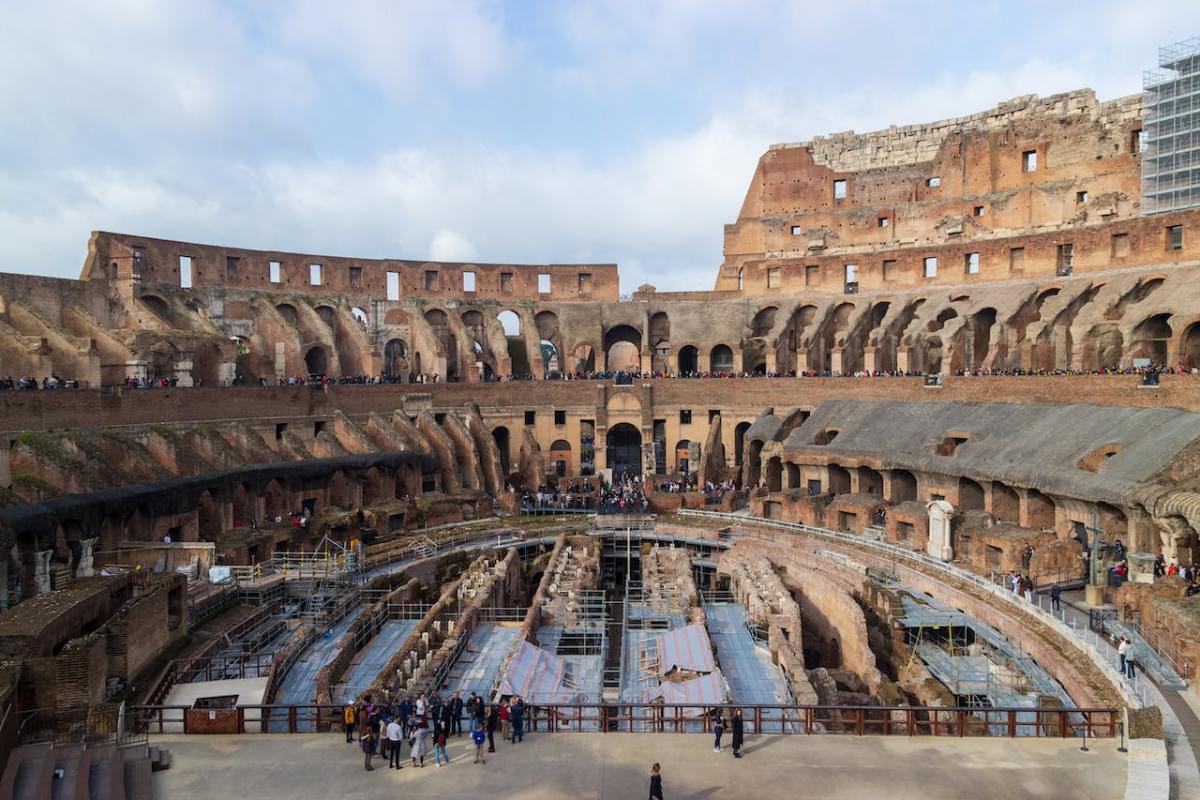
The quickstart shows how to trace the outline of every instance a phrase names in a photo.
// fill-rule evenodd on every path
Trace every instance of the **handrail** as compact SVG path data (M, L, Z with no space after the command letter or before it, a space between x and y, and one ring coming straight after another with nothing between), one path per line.
M899 559L916 562L968 583L1011 606L1036 615L1062 637L1076 645L1105 676L1130 707L1141 708L1146 705L1144 699L1130 691L1117 668L1094 647L1089 646L1067 625L1052 615L997 586L985 577L964 570L924 554L889 543L870 540L852 534L807 525L738 514L692 510L681 510L680 515L707 518L715 518L736 522L796 531L806 534L869 550L881 551L895 561Z
M697 733L710 731L715 710L728 720L734 709L741 709L748 733L811 735L863 735L1008 737L1109 738L1118 736L1123 712L1116 708L851 706L793 704L715 705L616 702L583 704L530 704L525 707L529 732L589 732L612 733L649 732ZM228 733L295 733L320 731L319 722L338 718L343 707L332 704L299 704L295 705L249 705L214 712L225 717ZM186 734L188 706L132 706L137 733L168 733L168 725L180 724ZM268 723L286 720L286 728ZM247 717L254 727L247 729Z

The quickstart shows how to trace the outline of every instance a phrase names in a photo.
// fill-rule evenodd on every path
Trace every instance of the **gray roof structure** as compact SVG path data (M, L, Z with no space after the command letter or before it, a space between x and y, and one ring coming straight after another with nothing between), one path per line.
M944 402L910 402L837 400L822 403L804 424L787 436L784 453L838 453L878 457L883 467L945 473L1005 483L1093 501L1120 503L1133 487L1151 478L1200 435L1200 414L1169 408L1135 408L1114 406ZM1081 459L1111 444L1121 448L1093 473L1078 466ZM966 437L951 456L936 455L936 446L948 436ZM823 430L838 430L836 438L827 445L814 445L814 437Z

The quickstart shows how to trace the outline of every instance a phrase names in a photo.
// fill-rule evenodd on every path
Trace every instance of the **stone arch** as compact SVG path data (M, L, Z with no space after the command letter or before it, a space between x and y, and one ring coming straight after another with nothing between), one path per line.
M546 310L536 314L534 320L540 341L540 346L543 363L544 376L548 376L554 373L560 373L566 365L563 363L564 347L559 318L554 312Z
M492 430L492 437L499 452L501 470L504 476L508 475L510 471L510 434L509 429L505 426L498 426Z
M641 452L642 442L641 431L634 425L625 422L612 426L607 433L606 452L608 465L615 480L625 472L637 475L642 474Z
M765 477L766 483L766 487L769 492L778 492L782 491L782 459L776 455L767 460Z
M1056 505L1052 498L1035 489L1030 489L1026 491L1027 499L1027 518L1026 527L1036 530L1054 530L1056 526Z
M917 479L911 471L903 469L892 469L891 474L891 503L899 503L917 500Z
M837 464L830 464L828 468L829 484L828 488L830 493L835 495L851 493L851 477L847 468Z
M307 350L304 357L307 373L310 375L322 376L326 374L328 369L328 354L326 348L321 345L314 345Z
M353 318L365 329L369 326L369 316L365 310L356 306L352 306L350 312Z
M221 369L224 359L220 346L214 342L198 343L191 355L192 361L192 368L191 373L194 385L209 386L218 386L221 382Z
M223 513L219 503L212 490L204 489L197 498L198 533L201 540L214 541L223 533L224 529Z
M553 442L550 447L550 461L556 475L562 477L573 474L573 450L569 442L564 439L558 439Z
M692 345L686 345L679 350L677 361L678 372L682 375L695 373L699 371L699 353L697 348Z
M387 480L381 469L373 465L364 473L361 481L362 493L362 506L370 506L387 500L395 493L387 490Z
M264 515L269 522L284 517L290 512L286 507L287 497L282 485L277 479L273 479L268 482L263 492L264 506Z
M972 330L973 336L972 367L977 368L984 366L990 349L992 334L997 318L997 312L995 308L987 307L972 315Z
M604 344L606 360L606 371L610 372L623 371L640 371L641 346L642 336L639 330L629 324L620 324L608 329L604 335Z
M801 466L793 462L785 462L786 476L785 488L790 489L796 489L800 488L801 480Z
M735 426L734 433L735 443L734 450L735 466L741 467L744 460L745 438L745 434L751 428L751 423L747 421L743 421Z
M751 324L751 337L765 337L769 335L775 324L778 307L771 305L763 308L756 313Z
M1124 339L1118 325L1112 322L1095 324L1084 337L1086 343L1082 357L1082 365L1084 369L1114 370L1120 368L1124 350Z
M404 340L399 338L392 338L386 344L384 350L384 373L389 376L398 377L407 372L407 346Z
M959 477L958 508L963 511L984 510L984 489L977 481L964 477Z
M710 352L710 372L715 374L726 373L732 373L734 370L734 364L733 351L729 346L722 343L714 346Z
M289 303L280 303L275 307L280 316L289 324L293 326L298 326L299 322L299 317L298 312L295 306Z
M509 309L505 309L497 314L497 320L501 326L505 337L511 372L514 377L525 377L531 375L530 360L523 333L523 327L520 315Z
M337 312L332 306L327 305L318 305L314 309L318 316L332 332L336 330Z
M242 482L235 487L232 494L233 517L235 527L248 527L252 520L256 521L257 514L256 507L256 500L249 484Z
M676 472L692 471L693 465L690 464L690 440L683 439L678 441L674 449L674 457L672 467Z
M1200 368L1200 321L1189 326L1183 334L1180 351L1181 358L1184 365L1191 368Z
M1132 333L1133 357L1148 358L1152 365L1163 366L1167 364L1169 343L1172 335L1172 330L1170 325L1171 313L1159 313L1145 319L1135 327Z
M460 375L459 356L457 337L452 332L447 314L441 308L434 308L427 311L424 316L426 322L432 330L435 339L440 343L446 362L447 378L455 378Z
M346 510L352 509L355 505L351 483L344 471L339 469L330 476L327 486L329 505Z
M881 473L870 467L859 467L859 493L877 495L882 497L883 493L883 481Z
M163 321L170 321L172 315L168 303L162 298L156 295L150 294L146 294L139 298L143 305Z
M992 516L1000 521L1015 524L1019 524L1019 509L1020 505L1019 496L1016 490L999 481L992 481Z

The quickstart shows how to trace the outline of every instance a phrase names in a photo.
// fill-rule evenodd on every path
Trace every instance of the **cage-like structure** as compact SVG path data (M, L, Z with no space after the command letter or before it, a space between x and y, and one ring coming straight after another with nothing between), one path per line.
M1194 37L1159 49L1159 68L1144 72L1142 151L1142 210L1144 214L1155 214L1200 206L1200 37Z

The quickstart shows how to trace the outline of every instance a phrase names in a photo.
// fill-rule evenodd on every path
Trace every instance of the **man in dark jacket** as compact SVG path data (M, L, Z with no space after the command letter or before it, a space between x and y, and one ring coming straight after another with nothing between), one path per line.
M486 729L488 744L488 753L495 752L494 741L494 734L500 724L499 708L497 704L492 704L488 709L486 715Z
M457 692L451 700L449 704L450 710L450 726L447 732L461 736L462 732L463 701Z
M731 723L731 737L732 751L735 758L742 758L741 751L744 739L744 723L741 709L735 709Z

